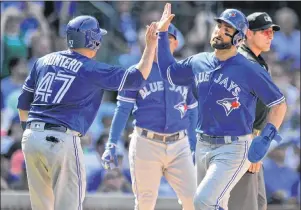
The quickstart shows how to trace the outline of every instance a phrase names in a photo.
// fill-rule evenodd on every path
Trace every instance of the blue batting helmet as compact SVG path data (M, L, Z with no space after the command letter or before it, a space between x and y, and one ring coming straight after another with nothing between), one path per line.
M233 27L237 30L236 33L232 36L232 44L236 46L237 46L238 43L245 38L249 24L247 19L244 14L240 11L236 9L227 9L217 18L214 19L217 21L223 21L227 23Z
M69 21L67 25L66 31L67 35L67 43L69 48L88 48L92 50L97 50L99 49L101 40L103 35L107 34L107 31L99 27L99 23L96 18L95 18L91 16L79 16Z

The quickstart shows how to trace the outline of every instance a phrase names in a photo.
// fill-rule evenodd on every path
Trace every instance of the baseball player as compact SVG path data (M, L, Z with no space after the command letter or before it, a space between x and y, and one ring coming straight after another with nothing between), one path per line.
M107 32L99 27L99 23L93 16L78 16L70 21L67 26L67 39L69 50L51 53L37 60L23 86L23 91L19 97L18 106L21 124L25 130L22 140L22 148L25 158L32 210L69 210L82 209L82 204L85 196L86 186L86 177L82 151L79 137L85 134L93 121L102 99L103 90L137 90L143 87L151 69L152 61L150 57L154 56L157 43L156 24L152 23L148 28L146 34L146 47L140 63L133 68L125 69L98 62L92 59L100 47L102 38Z
M234 186L250 167L251 162L258 162L263 158L273 139L280 141L280 137L277 130L282 123L286 110L285 98L271 79L267 71L263 71L259 64L251 62L238 52L236 48L245 37L248 27L248 22L243 13L235 9L226 9L216 20L216 26L212 33L210 44L215 50L211 53L200 53L178 62L174 60L168 48L167 29L174 15L171 11L171 5L167 2L161 19L158 23L159 36L158 47L158 63L161 76L171 84L182 85L195 84L197 89L198 103L198 121L196 130L197 134L196 161L198 186L194 201L195 209L202 210L227 210L230 193ZM271 108L267 118L267 122L260 135L252 140L252 131L255 118L255 108L258 97L266 105Z
M252 163L248 170L238 182L231 192L229 202L229 209L234 210L267 210L267 202L263 172L261 168L261 161L256 163ZM249 23L249 28L247 32L246 39L243 44L239 47L238 51L248 59L259 64L263 67L261 71L268 71L268 66L260 54L263 52L269 51L273 37L273 33L280 30L280 26L273 24L271 17L267 13L257 12L248 16L247 19ZM253 126L253 137L258 136L260 132L263 128L268 114L268 107L265 106L262 101L257 99L255 120Z
M128 118L132 109L134 108L133 112L135 129L131 137L129 152L129 158L132 184L132 188L135 195L135 209L151 210L155 209L156 200L158 195L158 189L160 185L161 177L164 176L175 191L182 204L183 208L189 210L194 210L193 199L196 189L196 176L191 155L195 151L196 137L195 131L197 116L197 103L192 92L192 88L184 86L171 85L166 81L161 79L156 58L154 58L151 74L147 80L147 85L138 91L133 91L123 90L118 93L118 105L113 120L110 132L109 143L102 157L103 162L105 169L117 167L116 148L117 140L120 139L121 133L127 123L124 119ZM168 29L168 47L173 54L178 45L177 34L177 29L171 24Z

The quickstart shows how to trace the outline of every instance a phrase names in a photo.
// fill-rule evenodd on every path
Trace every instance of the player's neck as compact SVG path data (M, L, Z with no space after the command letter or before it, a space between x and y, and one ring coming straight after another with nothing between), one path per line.
M92 50L84 48L80 48L76 49L69 49L80 54L84 56L89 58L93 58L95 56L95 52Z
M234 47L232 47L229 49L221 50L217 50L216 48L215 53L215 55L218 60L223 61L224 61L236 55L237 54L237 50L236 47L232 46Z
M257 56L255 57L258 57L262 51L259 49L254 45L253 44L246 41L245 43L248 48Z

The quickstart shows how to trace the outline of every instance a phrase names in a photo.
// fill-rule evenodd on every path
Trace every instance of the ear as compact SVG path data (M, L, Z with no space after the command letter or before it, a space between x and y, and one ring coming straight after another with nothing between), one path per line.
M254 31L252 31L249 29L248 28L246 35L247 39L250 39L251 35L252 37L253 32Z
M177 40L175 40L175 49L178 47L179 43L179 41Z

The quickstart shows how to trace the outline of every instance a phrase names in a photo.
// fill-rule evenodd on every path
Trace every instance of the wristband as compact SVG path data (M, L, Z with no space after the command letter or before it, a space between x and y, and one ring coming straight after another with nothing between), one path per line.
M26 121L21 121L21 126L24 132L26 129L26 123L27 125Z

